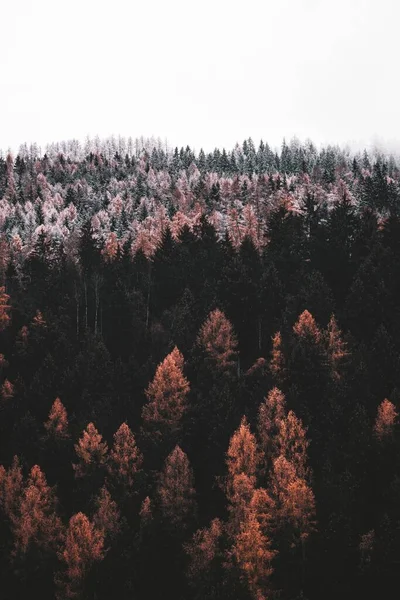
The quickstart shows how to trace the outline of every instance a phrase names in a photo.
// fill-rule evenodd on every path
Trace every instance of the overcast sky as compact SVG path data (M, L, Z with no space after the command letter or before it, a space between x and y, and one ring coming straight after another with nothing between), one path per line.
M201 0L106 0L9 0L1 2L0 73L0 149L17 148L22 142L36 142L42 147L48 142L96 135L151 136L167 138L170 144L208 150L216 146L229 148L251 136L257 144L261 138L274 146L295 135L303 141L308 137L317 143L368 143L378 138L392 146L400 145L399 92L400 37L398 31L400 8L397 0Z

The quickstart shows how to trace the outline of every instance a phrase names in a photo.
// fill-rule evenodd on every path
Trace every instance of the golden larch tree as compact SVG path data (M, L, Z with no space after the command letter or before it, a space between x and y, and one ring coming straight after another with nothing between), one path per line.
M76 453L79 459L79 463L73 465L76 477L82 477L96 469L105 465L108 451L107 443L102 441L102 436L97 430L93 423L89 423L75 447Z
M217 309L211 312L201 328L197 338L197 344L205 351L207 356L214 362L216 366L222 370L234 366L237 356L237 340L232 325L221 310Z
M27 483L23 491L18 512L14 519L14 554L25 554L31 545L35 545L44 551L57 550L62 540L63 534L63 528L61 520L56 514L57 500L53 489L48 485L44 474L38 465L34 465L31 470Z
M10 323L11 319L10 315L11 307L9 303L10 297L9 295L5 293L5 287L1 285L0 290L0 331L3 331Z
M342 364L349 355L349 353L346 342L343 339L342 333L338 326L335 316L333 314L331 317L325 334L327 346L327 351L331 367L331 370L333 378L339 380L341 377L341 368Z
M293 330L296 335L303 339L311 340L316 343L320 342L321 338L321 333L318 327L314 318L308 310L306 310L299 316L298 320L293 327Z
M116 503L112 498L106 486L102 486L99 494L96 499L96 511L93 518L93 521L97 528L102 532L105 539L112 539L116 537L120 530L120 512Z
M282 343L282 339L281 334L278 330L275 334L272 339L272 343L271 356L269 364L269 368L272 375L277 382L281 383L284 379L286 370L285 363L285 357L283 352Z
M65 568L64 572L56 575L56 581L58 588L58 592L57 596L59 600L81 597L83 582L91 567L94 563L103 559L104 555L104 537L103 532L96 527L88 518L84 513L80 512L71 517L66 533L64 548L59 554L59 559L63 563Z
M108 464L108 471L112 479L118 482L126 488L131 489L134 484L138 474L141 469L143 461L143 456L136 443L135 437L127 423L123 423L114 435L114 442L110 454L110 458Z
M193 473L187 456L178 445L166 459L164 468L161 474L158 489L161 512L166 522L170 524L175 528L185 529L195 516L196 508L195 494Z
M68 419L67 412L61 400L57 397L54 402L50 410L48 420L44 424L44 426L50 436L56 439L64 439L69 437L68 428Z
M187 398L190 388L189 383L183 373L184 358L176 346L174 349L157 368L155 376L145 392L148 401L142 411L143 425L145 432L158 441L165 439L165 437L174 437L180 429L181 421L182 417L187 409Z
M398 417L398 413L393 403L388 400L389 399L384 399L381 403L378 408L377 415L375 420L374 429L374 435L380 442L386 439L390 439L393 435L395 425Z
M258 438L260 442L260 448L264 454L266 461L269 462L278 455L280 451L278 439L279 435L281 421L285 416L285 395L275 386L268 394L259 407L257 424Z

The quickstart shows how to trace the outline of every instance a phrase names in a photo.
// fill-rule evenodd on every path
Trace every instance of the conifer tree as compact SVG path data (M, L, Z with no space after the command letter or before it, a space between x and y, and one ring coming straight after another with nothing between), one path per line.
M143 407L142 416L144 423L144 431L155 441L165 441L169 439L175 440L178 436L181 425L181 420L187 409L187 396L190 389L189 383L183 373L184 358L176 346L172 351L157 368L155 377L146 390L147 404Z
M63 529L61 521L56 512L57 501L53 490L48 485L45 476L38 465L34 465L31 470L29 477L21 497L18 513L13 519L14 523L14 537L15 545L14 552L17 554L25 554L31 544L35 544L40 548L48 551L51 549L56 550L61 542L63 534Z
M67 412L65 408L60 399L61 398L56 398L50 410L48 419L45 423L44 426L47 431L49 435L55 439L64 439L69 437L68 428L68 419Z
M387 399L384 399L381 403L378 408L377 414L374 426L374 434L377 439L381 441L392 438L394 431L394 427L396 423L398 416L398 412L395 407L394 404Z
M105 539L112 539L116 537L120 530L120 513L117 504L112 498L106 486L102 486L99 494L96 499L96 505L97 509L93 518L93 522L99 531L101 531Z
M56 575L56 581L58 588L58 592L57 596L59 600L63 600L66 598L83 598L84 584L85 579L91 567L94 563L103 559L104 555L104 534L94 524L90 522L86 515L80 512L71 517L66 533L64 549L60 552L59 557L64 566L64 571Z
M1 390L1 397L4 402L5 402L13 398L14 394L14 385L7 379L5 379L2 385Z
M105 465L108 448L106 442L102 442L102 437L95 427L93 423L89 423L75 447L76 453L79 459L79 463L73 465L75 472L76 478L83 477L96 469Z
M11 319L10 314L11 306L8 304L10 297L9 295L5 293L5 287L1 285L0 290L0 332L4 330L10 323Z
M142 467L143 457L136 443L135 437L127 423L122 423L118 430L114 435L114 443L110 453L110 458L108 464L108 471L113 481L118 482L128 490L132 488Z
M280 383L284 380L285 374L285 359L282 348L282 339L281 334L279 331L272 337L272 344L271 357L269 365L270 371L273 377L276 381Z
M275 386L268 394L259 408L257 425L258 429L258 435L260 442L260 448L263 452L267 463L277 456L280 450L279 445L278 438L280 431L281 421L285 416L285 398L282 392Z
M193 473L187 455L177 445L166 459L163 472L161 474L158 489L158 494L162 516L167 524L175 529L185 530L194 519L196 512L196 505Z
M218 369L223 370L232 367L235 363L237 352L237 341L231 324L222 311L216 309L211 312L201 328L197 340L197 344L205 351L207 356L214 362Z
M330 361L333 377L337 380L341 378L341 367L344 361L349 355L346 342L342 339L342 334L337 324L336 317L332 315L329 322L326 333L328 356Z

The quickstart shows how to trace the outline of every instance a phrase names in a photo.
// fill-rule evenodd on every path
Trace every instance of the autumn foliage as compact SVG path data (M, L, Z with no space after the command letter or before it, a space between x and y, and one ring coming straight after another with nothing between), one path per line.
M48 419L44 425L49 435L56 439L61 439L69 437L68 428L68 421L67 412L64 406L59 398L56 398L51 408Z
M210 314L202 326L197 339L197 344L205 351L207 355L215 364L218 368L223 370L234 365L237 352L237 341L231 324L222 311L215 309Z
M75 446L75 450L79 460L79 463L73 465L76 477L82 477L96 469L105 465L108 448L107 443L102 441L102 437L97 430L93 423L89 423L78 442Z
M189 383L183 373L184 358L176 346L172 351L157 368L155 377L146 390L147 404L143 407L142 416L144 423L144 428L153 435L161 439L172 436L178 432L181 424L181 420L187 409L187 398L190 388Z

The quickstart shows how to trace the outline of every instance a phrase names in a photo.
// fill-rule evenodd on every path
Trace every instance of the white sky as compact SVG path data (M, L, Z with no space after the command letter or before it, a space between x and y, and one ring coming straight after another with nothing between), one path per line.
M295 135L302 140L310 138L317 143L367 143L378 138L392 146L400 146L399 91L400 37L398 31L400 3L396 0L203 0L196 2L186 0L0 0L0 149L17 148L20 144L36 142L43 147L47 142L98 135L151 136L167 138L171 146L190 145L194 149L232 148L235 143L251 136L257 145L261 138L275 146Z

